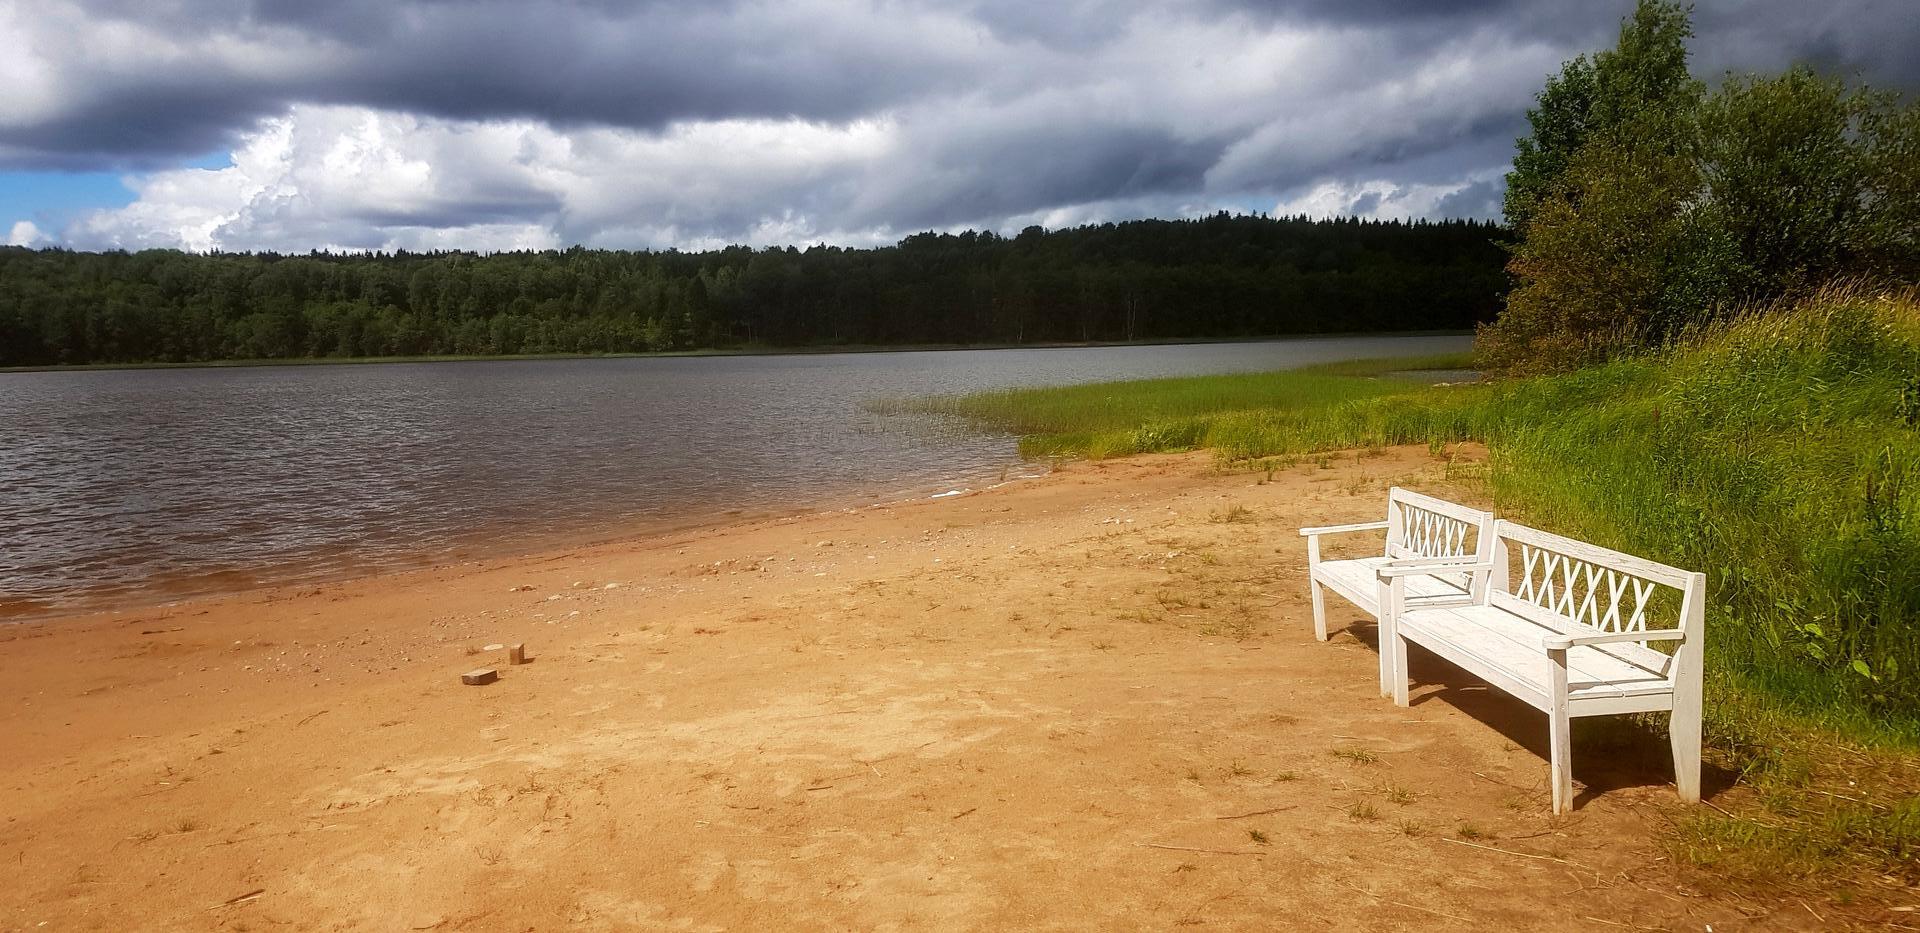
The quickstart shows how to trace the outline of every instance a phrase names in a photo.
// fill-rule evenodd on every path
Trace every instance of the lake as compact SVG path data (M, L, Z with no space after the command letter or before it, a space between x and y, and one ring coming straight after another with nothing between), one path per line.
M1467 349L1469 336L1412 336L1126 347L49 372L0 374L0 619L24 617L461 559L811 505L896 499L990 483L1018 464L1014 440L924 418L874 415L863 406L876 399L1024 386L1288 368L1344 359L1422 355Z

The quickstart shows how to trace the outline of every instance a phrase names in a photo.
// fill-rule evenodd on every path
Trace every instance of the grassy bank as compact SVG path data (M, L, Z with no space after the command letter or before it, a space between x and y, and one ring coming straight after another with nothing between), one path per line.
M1499 509L1548 528L1710 574L1709 728L1726 765L1742 774L1755 811L1741 817L1693 816L1684 837L1689 857L1741 874L1809 873L1848 859L1920 878L1920 808L1910 796L1920 785L1914 762L1920 736L1920 305L1913 298L1835 294L1697 333L1673 348L1569 374L1496 384L1428 387L1370 378L1390 365L1379 362L1300 372L1017 391L924 401L919 408L967 417L984 428L1019 433L1028 455L1109 456L1208 446L1228 463L1256 466L1321 451L1395 444L1482 440L1491 452L1488 482Z

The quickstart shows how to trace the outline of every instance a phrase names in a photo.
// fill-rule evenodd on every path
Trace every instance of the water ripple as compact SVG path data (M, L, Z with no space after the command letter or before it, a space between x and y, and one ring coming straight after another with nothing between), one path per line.
M791 356L495 362L0 374L0 618L355 573L467 553L504 552L578 535L797 505L830 497L920 489L997 471L1016 457L1012 438L979 436L912 418L879 418L862 409L871 399L1013 386L1280 368L1333 359L1442 352L1466 348L1467 337L1339 339L1227 345Z

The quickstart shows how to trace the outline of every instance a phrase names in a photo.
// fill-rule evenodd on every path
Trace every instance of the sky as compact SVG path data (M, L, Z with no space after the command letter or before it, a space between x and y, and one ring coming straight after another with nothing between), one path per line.
M1497 217L1503 177L1532 96L1565 59L1612 44L1628 0L793 0L782 2L632 0L0 0L0 233L8 244L95 249L165 247L197 250L644 248L891 243L922 230L1017 229L1230 211L1389 218ZM1800 62L1891 90L1920 91L1920 14L1913 0L1698 0L1693 50L1696 75L1775 71Z

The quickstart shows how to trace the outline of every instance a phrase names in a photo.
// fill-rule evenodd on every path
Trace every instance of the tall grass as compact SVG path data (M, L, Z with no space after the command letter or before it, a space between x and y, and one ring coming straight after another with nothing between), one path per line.
M1493 433L1500 451L1492 474L1496 498L1523 504L1530 513L1598 539L1710 573L1718 619L1709 636L1718 669L1749 678L1765 691L1858 732L1888 732L1911 739L1920 716L1920 444L1915 397L1920 378L1920 305L1835 296L1786 311L1749 318L1696 336L1679 349L1569 377L1521 383L1503 397Z
M1759 691L1820 723L1863 738L1913 745L1920 739L1920 369L1920 304L1912 297L1835 292L1696 332L1670 348L1565 375L1494 384L1430 387L1364 377L1389 365L1375 362L1318 370L1027 390L921 401L917 409L961 415L989 428L1020 433L1027 454L1101 456L1207 447L1229 461L1383 444L1483 441L1490 447L1490 485L1499 508L1565 533L1710 574L1709 664L1723 689Z

